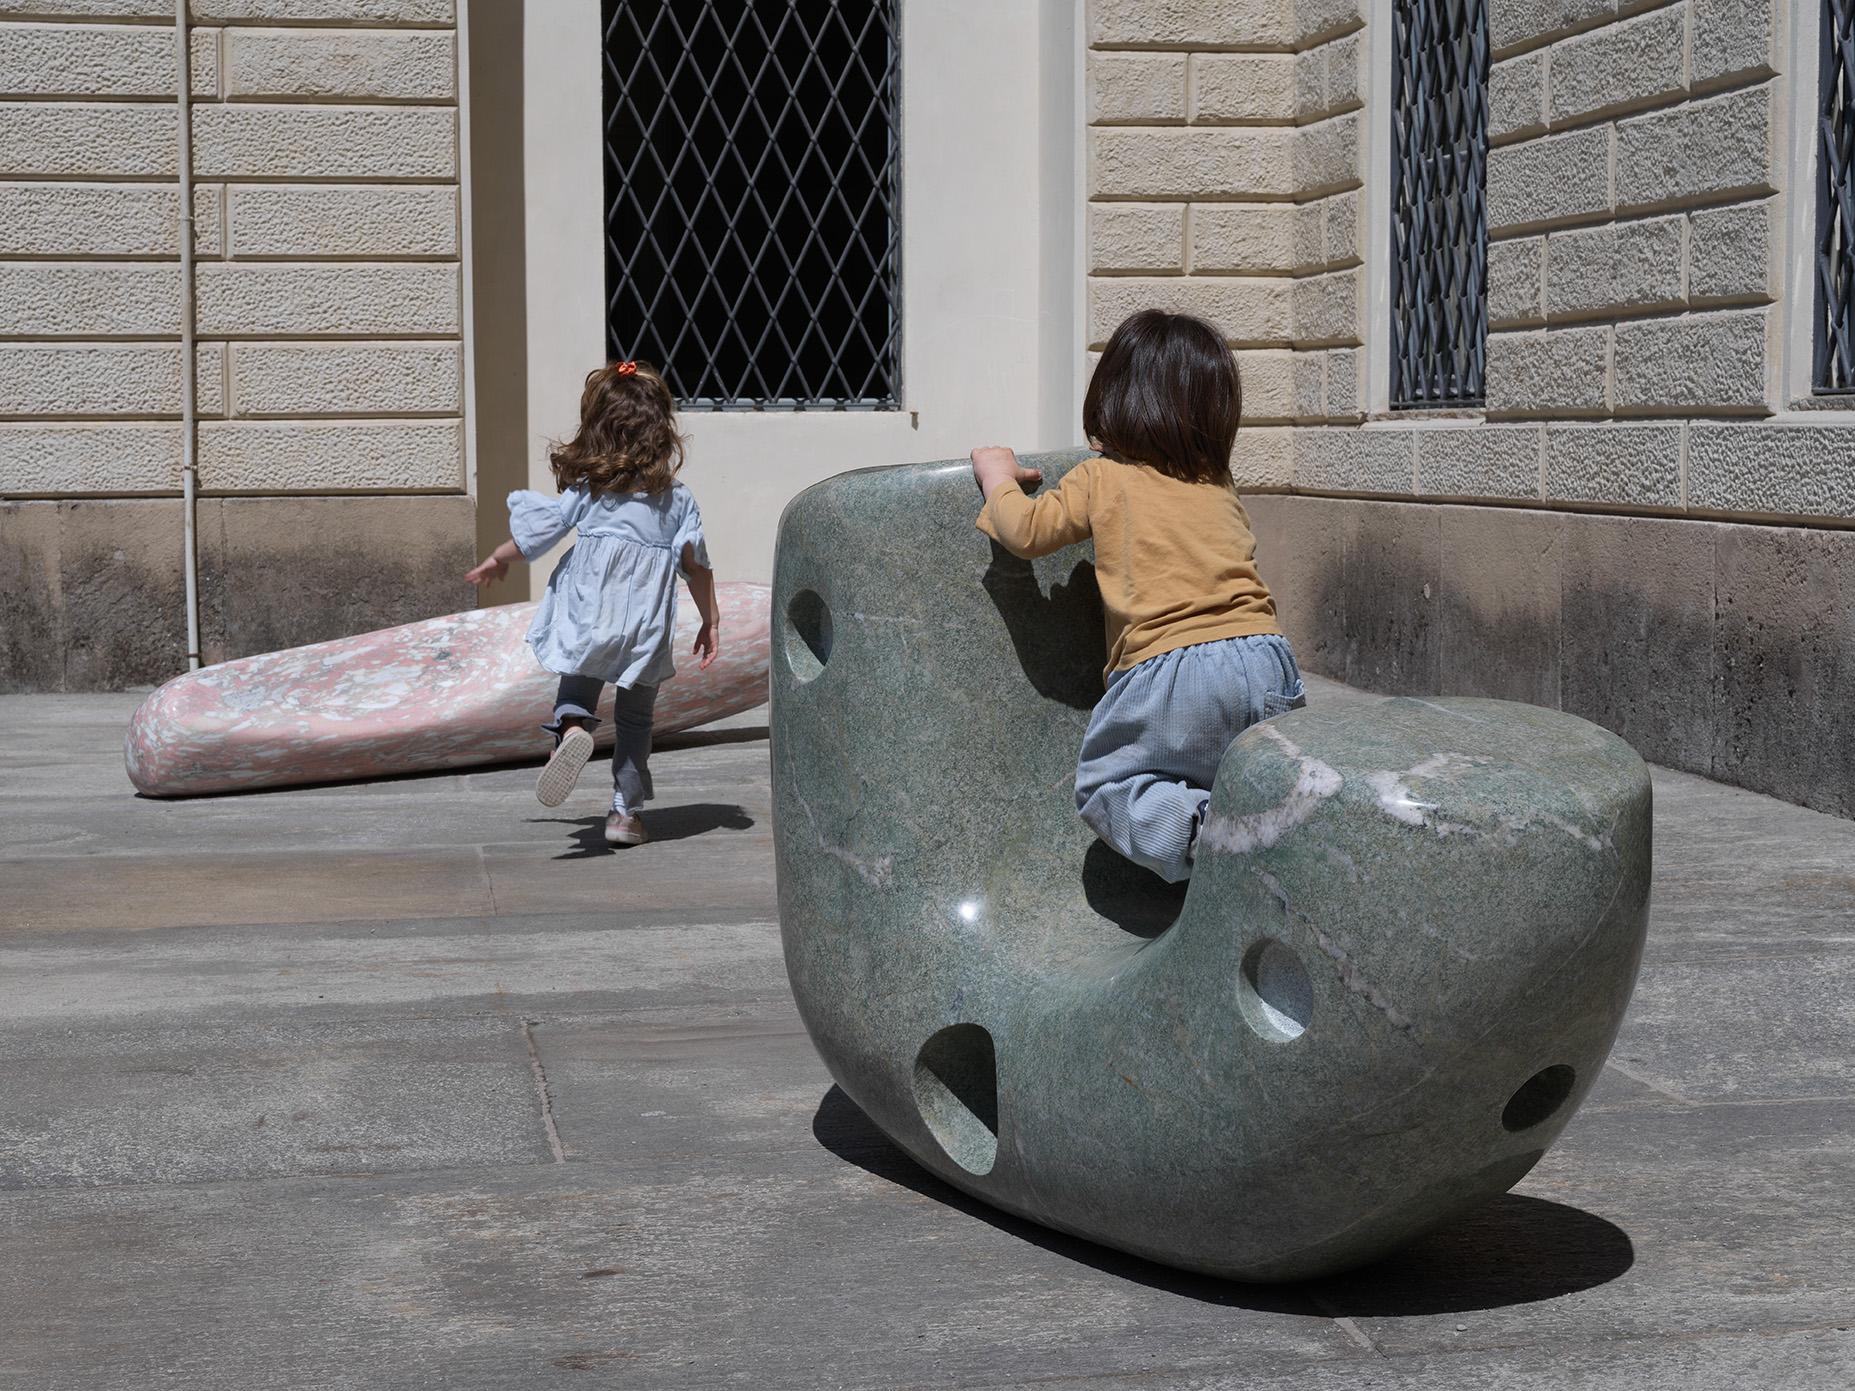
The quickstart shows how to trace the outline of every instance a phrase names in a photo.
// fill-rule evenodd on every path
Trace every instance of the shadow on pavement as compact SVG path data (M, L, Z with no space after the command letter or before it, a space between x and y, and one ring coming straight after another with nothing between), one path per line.
M1040 1248L1122 1279L1211 1304L1319 1317L1384 1317L1468 1312L1556 1298L1612 1281L1634 1265L1634 1249L1627 1235L1610 1222L1570 1206L1514 1194L1492 1200L1373 1266L1316 1281L1277 1285L1248 1285L1173 1269L1015 1217L956 1190L922 1168L887 1138L839 1087L832 1086L814 1115L813 1134L821 1145L846 1162L962 1212Z
M735 804L695 803L643 811L643 821L652 841L676 841L720 829L745 830L757 824L744 807ZM578 859L618 853L625 848L608 844L604 839L604 813L591 817L555 818L533 818L535 824L547 822L576 827L572 834L576 847L554 858L560 859Z

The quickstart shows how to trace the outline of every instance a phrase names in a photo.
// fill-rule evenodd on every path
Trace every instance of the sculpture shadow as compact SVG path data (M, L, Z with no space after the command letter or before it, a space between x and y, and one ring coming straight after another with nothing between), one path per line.
M653 842L677 841L717 830L747 830L758 824L743 806L734 804L695 803L661 808L646 808L642 814L645 826ZM571 835L576 847L553 858L566 860L579 859L616 854L628 848L608 844L604 839L604 813L589 817L531 818L531 824L551 823L576 827Z
M1176 921L1183 907L1190 881L1170 883L1148 869L1129 860L1100 840L1092 841L1083 859L1082 880L1086 900L1093 910L1131 934L1145 938L1156 938Z
M1313 1281L1273 1285L1246 1284L1174 1269L1018 1218L959 1191L925 1170L890 1140L840 1088L833 1085L814 1114L813 1135L820 1145L847 1163L964 1213L1040 1249L1130 1282L1213 1305L1315 1317L1391 1317L1464 1313L1556 1298L1607 1283L1628 1271L1634 1263L1633 1245L1625 1232L1605 1219L1566 1205L1510 1193L1496 1198L1371 1266Z
M1066 581L1052 584L1046 595L1032 562L1015 557L994 541L991 560L981 582L1002 618L1022 668L1039 695L1075 709L1092 710L1103 694L1101 667L1105 651L1101 598L1092 562L1077 561Z
M719 729L697 729L655 738L652 743L653 752L664 752L683 749L768 741L770 736L769 726L765 724Z

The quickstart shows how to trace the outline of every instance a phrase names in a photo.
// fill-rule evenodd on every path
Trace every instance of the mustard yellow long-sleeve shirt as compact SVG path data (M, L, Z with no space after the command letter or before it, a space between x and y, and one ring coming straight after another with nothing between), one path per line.
M1014 482L995 487L978 518L977 527L1020 558L1037 558L1090 537L1094 539L1096 576L1105 607L1108 660L1103 680L1144 660L1181 647L1238 636L1279 633L1273 599L1254 566L1255 539L1235 490L1218 484L1183 482L1147 466L1094 457L1074 467L1057 486L1032 500Z

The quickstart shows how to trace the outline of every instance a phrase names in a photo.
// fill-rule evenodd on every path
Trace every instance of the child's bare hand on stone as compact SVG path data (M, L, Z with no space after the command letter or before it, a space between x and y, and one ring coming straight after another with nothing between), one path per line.
M988 499L996 488L1007 483L1023 484L1040 482L1043 476L1041 470L1025 468L1018 464L1014 453L1010 448L998 446L985 446L973 449L970 454L975 480L984 496Z

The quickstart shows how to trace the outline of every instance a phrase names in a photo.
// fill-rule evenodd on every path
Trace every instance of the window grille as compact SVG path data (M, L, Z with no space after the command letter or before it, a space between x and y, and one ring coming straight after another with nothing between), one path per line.
M1816 322L1812 384L1818 393L1855 392L1855 0L1826 0L1823 6L1818 126L1820 140L1816 258Z
M1486 98L1489 66L1486 0L1395 0L1393 72L1393 341L1391 395L1394 408L1473 406L1483 403L1487 330L1485 172L1488 131Z
M899 213L897 0L604 0L606 259L608 349L617 358L642 358L661 365L673 392L686 407L717 409L893 409L899 404Z

